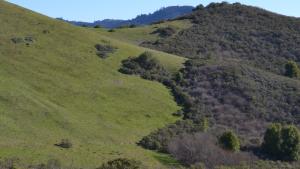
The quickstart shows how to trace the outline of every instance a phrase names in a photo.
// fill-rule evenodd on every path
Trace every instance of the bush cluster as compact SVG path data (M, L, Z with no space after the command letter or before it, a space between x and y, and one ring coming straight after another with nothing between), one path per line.
M97 168L98 169L141 169L142 167L141 163L135 160L128 159L124 158L120 158L118 159L114 159L116 160L109 161L103 164L101 167Z
M240 143L239 139L236 134L231 131L229 131L224 133L220 136L219 141L219 143L224 149L229 150L235 152L239 151L240 149Z
M169 26L167 27L160 28L156 29L153 33L152 31L152 34L158 34L160 37L164 38L169 37L175 34L176 32L176 28L172 27L173 26Z
M156 151L167 153L168 151L168 146L172 139L184 133L194 133L207 130L207 122L204 118L202 122L197 124L189 120L184 120L178 121L174 124L171 124L154 132L153 132L149 135L144 137L138 144L139 145L147 149L154 150L158 150Z
M297 63L293 61L289 61L285 66L285 75L292 78L296 78L300 77L300 70Z
M292 125L287 126L283 126L280 124L272 124L267 130L264 137L264 141L262 145L262 149L272 158L282 160L292 161L299 160L300 154L300 135L299 131L297 127Z
M143 79L153 80L161 82L167 81L171 77L170 73L161 66L159 62L156 58L154 58L152 53L147 51L135 58L130 58L123 61L122 62L122 66L119 71L125 74L131 74L140 75Z
M108 44L103 45L101 44L96 44L95 47L97 51L96 52L96 53L99 57L103 59L107 58L109 54L114 53L117 49L117 48Z

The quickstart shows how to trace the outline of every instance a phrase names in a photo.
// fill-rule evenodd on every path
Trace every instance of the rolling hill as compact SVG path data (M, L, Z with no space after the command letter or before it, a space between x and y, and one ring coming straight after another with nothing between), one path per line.
M300 109L299 105L300 101L300 83L299 78L289 78L285 76L285 71L286 65L290 60L300 64L300 33L299 29L300 25L300 19L276 14L257 7L248 6L237 3L231 4L225 2L223 3L212 3L206 7L200 6L191 14L174 20L174 21L189 20L193 23L191 27L180 31L173 36L159 39L142 43L141 45L150 48L190 58L182 72L183 78L180 84L189 95L193 97L194 103L192 110L186 113L186 118L195 120L204 116L209 118L211 123L216 127L215 134L229 129L233 130L241 136L245 145L256 145L260 144L262 136L268 123L276 122L300 125L299 117Z
M136 144L150 134L157 145L166 137L177 137L174 133L188 130L195 132L191 126L196 125L205 117L209 127L207 133L217 137L226 130L233 130L241 140L242 151L248 153L261 144L263 134L268 124L276 122L300 125L300 81L298 77L293 78L285 76L286 65L290 60L299 65L300 22L299 18L287 17L258 8L235 3L213 3L205 7L200 5L191 13L173 20L134 28L127 27L110 30L102 28L89 28L77 27L59 20L55 20L9 3L0 0L0 114L0 157L5 158L15 157L19 159L18 165L23 166L44 162L50 159L58 159L66 166L81 168L96 168L104 161L124 157L142 161L148 168L169 168L170 163L179 164L168 155L144 149ZM133 72L135 67L131 65L132 58L146 51L150 51L153 56L158 68L151 73L165 75L158 70L164 70L174 88L170 90L158 82L144 80L137 76L124 75L118 71L125 59L129 70ZM171 115L182 108L176 104L172 95L175 89L181 91L189 99L182 112L183 120L161 130L157 130L181 118ZM66 150L55 145L63 139L69 139L73 147ZM269 168L285 166L299 166L299 162L293 163L270 162ZM169 72L173 73L176 78L169 77ZM140 71L147 74L147 69ZM156 63L156 58L162 67ZM258 168L262 168L259 163Z
M5 158L15 157L19 159L18 165L23 166L44 162L50 159L59 159L64 165L85 168L96 168L104 161L120 157L134 158L143 162L148 166L156 168L163 166L159 159L168 159L168 156L145 150L136 144L141 138L156 129L176 120L171 114L179 109L168 89L159 83L143 80L138 77L124 75L118 72L122 60L132 56L136 56L143 52L147 49L114 39L89 29L73 26L64 22L53 19L0 0L0 91L0 157ZM176 71L181 68L185 59L180 57L156 51L152 51L155 57L169 70ZM108 56L105 60L97 56L96 44L113 46L117 50ZM72 141L73 147L65 150L54 145L65 139Z

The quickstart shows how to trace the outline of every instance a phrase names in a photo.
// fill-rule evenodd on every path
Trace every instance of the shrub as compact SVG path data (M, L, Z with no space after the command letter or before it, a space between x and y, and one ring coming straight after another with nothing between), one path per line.
M267 130L264 137L264 141L262 145L262 148L266 154L267 154L272 158L282 160L290 161L294 161L299 160L300 154L300 134L298 128L295 126L291 125L283 127L282 126L281 124L272 124Z
M286 69L285 75L292 78L296 78L300 77L300 70L296 62L292 61L289 61L285 66L285 71Z
M162 28L159 28L153 32L151 33L154 34L158 34L159 36L164 38L169 37L176 33L176 29L174 27L170 26Z
M219 139L219 143L224 149L236 152L240 150L240 143L239 139L232 131L228 131L228 132L223 133Z
M94 28L103 28L99 25L95 25Z
M108 32L116 32L116 30L114 29L109 29Z
M108 55L115 52L117 48L112 46L108 44L104 45L100 44L96 44L95 47L97 51L96 50L96 54L101 58L104 59L108 57Z
M292 161L294 161L299 160L300 150L300 136L298 128L295 126L288 126L284 128L283 128L281 132L282 142L281 147L281 151L283 156L283 160Z
M130 27L128 28L136 28L138 26L134 24L132 24L128 26Z
M160 65L159 61L153 57L152 53L147 51L135 58L130 58L123 61L122 62L122 66L119 71L122 73L129 74L133 74L140 75L142 78L150 80L155 80L161 82L163 82L171 78L170 74L167 70L166 71L162 65Z
M124 158L120 158L118 159L114 159L116 160L109 161L101 166L102 167L96 168L99 169L140 169L142 168L141 163L137 161Z
M281 132L282 128L281 124L277 124L277 123L269 126L265 133L264 137L264 141L262 145L263 150L271 156L274 157L280 154L281 138Z
M68 139L62 139L60 143L56 144L55 145L59 147L68 149L72 147L73 146L70 140Z

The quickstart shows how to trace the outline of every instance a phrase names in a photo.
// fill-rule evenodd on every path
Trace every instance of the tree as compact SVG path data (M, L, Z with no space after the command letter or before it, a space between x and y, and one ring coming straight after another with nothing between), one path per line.
M289 77L294 78L300 77L300 70L296 62L292 61L289 61L285 66L285 71L286 69L285 75Z
M289 126L288 126L282 129L281 134L282 140L281 149L283 160L291 161L295 161L299 160L300 150L300 136L299 131L296 126L291 126L293 125Z
M275 159L290 161L294 161L299 160L300 154L300 135L299 131L297 127L293 125L286 126L284 127L283 128L281 124L272 124L267 130L264 137L264 141L262 145L262 148L266 154Z
M264 151L271 156L275 157L276 156L280 153L281 139L281 135L282 125L277 123L269 126L265 133L264 137L264 141L262 145Z
M228 132L223 133L221 137L219 139L219 143L224 149L236 152L240 150L240 143L239 139L232 131L228 131Z

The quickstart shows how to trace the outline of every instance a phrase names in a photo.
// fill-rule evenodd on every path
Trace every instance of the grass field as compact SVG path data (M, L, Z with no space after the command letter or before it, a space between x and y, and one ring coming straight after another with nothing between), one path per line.
M16 157L20 159L20 165L36 164L51 159L60 159L64 165L88 168L94 168L100 165L104 161L119 157L133 158L142 161L153 168L163 167L164 161L173 161L164 155L142 149L136 145L137 141L154 130L176 120L171 114L179 109L169 91L161 84L144 80L138 77L122 75L118 71L121 61L130 56L136 56L146 50L146 49L116 39L125 39L121 35L116 35L109 38L109 34L84 28L75 27L60 21L54 20L8 3L0 0L0 130L0 158L7 158ZM154 55L171 71L176 71L182 66L183 58L159 52L153 51ZM100 59L96 54L95 43L109 43L119 49L107 59ZM54 144L65 138L71 140L74 146L70 149L57 148ZM30 41L14 43L12 39L22 39L30 37ZM130 40L135 41L140 38L134 37Z

